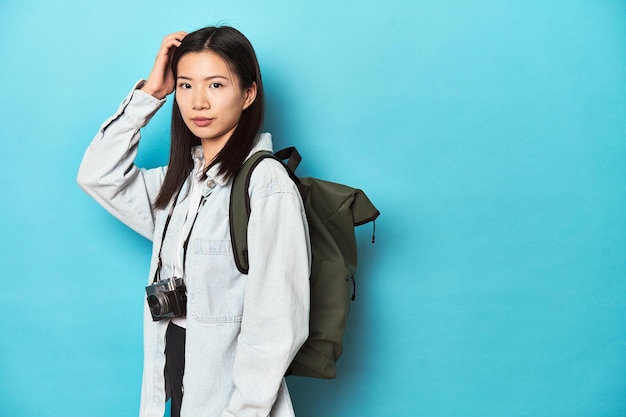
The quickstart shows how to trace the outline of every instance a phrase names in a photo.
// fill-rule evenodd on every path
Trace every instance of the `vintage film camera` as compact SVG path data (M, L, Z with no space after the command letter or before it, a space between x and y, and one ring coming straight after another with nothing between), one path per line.
M153 321L158 321L166 318L181 317L186 315L186 306L187 302L186 289L183 279L173 277L161 281L146 287L147 301L152 317Z

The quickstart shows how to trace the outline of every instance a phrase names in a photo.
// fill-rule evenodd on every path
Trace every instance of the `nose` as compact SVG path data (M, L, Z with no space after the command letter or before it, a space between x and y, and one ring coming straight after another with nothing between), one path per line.
M211 107L210 104L208 97L203 90L199 89L195 89L193 92L193 100L192 102L194 111L195 110L199 110L208 109Z

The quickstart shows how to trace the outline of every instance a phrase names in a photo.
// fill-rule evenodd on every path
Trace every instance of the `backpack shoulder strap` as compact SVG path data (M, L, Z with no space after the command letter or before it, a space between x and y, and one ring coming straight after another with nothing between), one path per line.
M249 269L248 254L247 229L251 208L250 203L249 188L251 176L254 169L263 159L272 158L280 162L296 185L303 201L306 201L309 190L308 186L302 183L295 174L296 169L301 161L301 156L295 147L290 147L279 151L274 154L269 151L258 151L248 158L235 175L231 191L229 210L229 223L231 235L231 243L236 266L241 273L247 274Z
M263 159L270 158L275 158L271 152L267 151L259 151L251 156L241 167L234 177L231 191L229 209L229 223L231 235L231 241L235 263L239 271L244 274L247 274L249 269L248 256L247 228L251 209L250 206L250 199L248 191L251 177L253 170Z

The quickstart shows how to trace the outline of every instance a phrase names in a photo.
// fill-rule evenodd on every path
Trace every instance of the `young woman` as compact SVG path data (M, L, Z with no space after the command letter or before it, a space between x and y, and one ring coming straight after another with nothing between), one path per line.
M103 125L84 156L77 179L81 187L121 221L153 242L153 251L144 322L144 368L140 416L163 416L166 397L171 397L172 416L202 417L257 416L294 416L294 412L283 377L291 361L308 334L310 248L307 225L301 198L292 180L278 162L266 158L253 172L249 189L252 210L248 227L249 253L249 272L246 276L237 270L231 248L228 207L233 174L255 151L272 149L271 136L260 132L263 119L263 88L258 63L250 42L238 31L229 27L208 27L189 34L178 32L165 37L148 80L139 82L117 110ZM141 169L134 164L141 131L173 90L175 94L172 116L170 160L167 168Z

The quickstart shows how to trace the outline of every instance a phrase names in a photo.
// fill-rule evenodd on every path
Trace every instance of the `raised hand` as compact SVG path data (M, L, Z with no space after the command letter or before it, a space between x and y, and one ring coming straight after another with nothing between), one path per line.
M168 35L164 38L158 53L156 57L154 65L147 80L141 89L150 94L156 98L161 99L173 92L175 85L170 63L174 51L176 47L180 46L182 39L186 36L186 32L181 31Z

